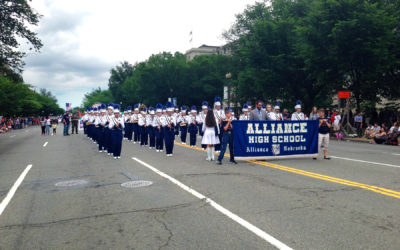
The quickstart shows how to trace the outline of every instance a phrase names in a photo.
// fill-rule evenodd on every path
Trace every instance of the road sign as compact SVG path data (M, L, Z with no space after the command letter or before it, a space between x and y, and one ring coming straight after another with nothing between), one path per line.
M351 92L349 91L339 91L338 94L338 98L341 99L349 99L351 95Z

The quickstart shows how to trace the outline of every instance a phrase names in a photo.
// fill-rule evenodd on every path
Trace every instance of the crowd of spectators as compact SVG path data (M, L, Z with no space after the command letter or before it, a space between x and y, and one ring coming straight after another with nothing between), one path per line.
M8 132L12 130L23 129L30 126L34 125L38 125L40 122L39 118L33 117L16 117L12 118L8 117L0 116L0 133L4 133Z

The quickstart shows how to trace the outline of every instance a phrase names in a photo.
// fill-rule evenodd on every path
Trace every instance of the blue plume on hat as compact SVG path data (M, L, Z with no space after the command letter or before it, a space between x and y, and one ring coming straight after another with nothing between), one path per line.
M134 110L138 110L139 109L139 105L137 104L134 105Z
M154 108L150 106L149 109L149 111L154 111Z
M248 104L244 104L243 107L243 109L248 109Z
M162 108L164 110L166 110L167 106L166 108L166 105L163 105Z
M162 109L163 107L163 105L159 103L156 105L156 109Z
M262 108L266 108L266 104L264 102L262 105Z
M197 112L196 106L194 104L192 107L191 105L191 110L196 110Z
M171 102L167 102L166 104L166 108L174 108L174 106Z
M220 102L221 104L221 98L219 97L215 97L214 102Z
M247 103L248 106L252 106L251 102L249 100Z
M275 105L275 106L279 106L280 108L280 102L278 100Z
M202 109L208 109L208 102L207 101L203 101L202 104Z
M187 109L187 108L184 104L181 108L181 110L186 111Z
M114 106L113 106L115 110L118 110L119 112L120 108L120 105L118 104L114 104Z
M302 101L301 100L297 100L296 103L296 105L301 105L302 103Z

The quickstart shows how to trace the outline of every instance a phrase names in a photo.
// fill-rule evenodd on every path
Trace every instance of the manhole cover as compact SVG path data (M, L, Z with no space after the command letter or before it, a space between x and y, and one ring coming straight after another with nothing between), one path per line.
M83 185L87 184L89 182L86 180L68 180L70 181L65 181L56 183L55 186L60 187L69 187Z
M144 187L149 186L153 184L153 182L149 181L140 180L138 181L131 181L122 183L121 186L127 188L133 188Z

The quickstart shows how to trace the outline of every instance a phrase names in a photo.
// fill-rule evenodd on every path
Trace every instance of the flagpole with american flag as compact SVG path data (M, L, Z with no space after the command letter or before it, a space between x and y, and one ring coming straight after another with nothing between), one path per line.
M190 31L189 37L190 37L189 43L190 41L191 48L193 48L193 31Z
M66 103L66 111L70 111L72 106L72 103Z

